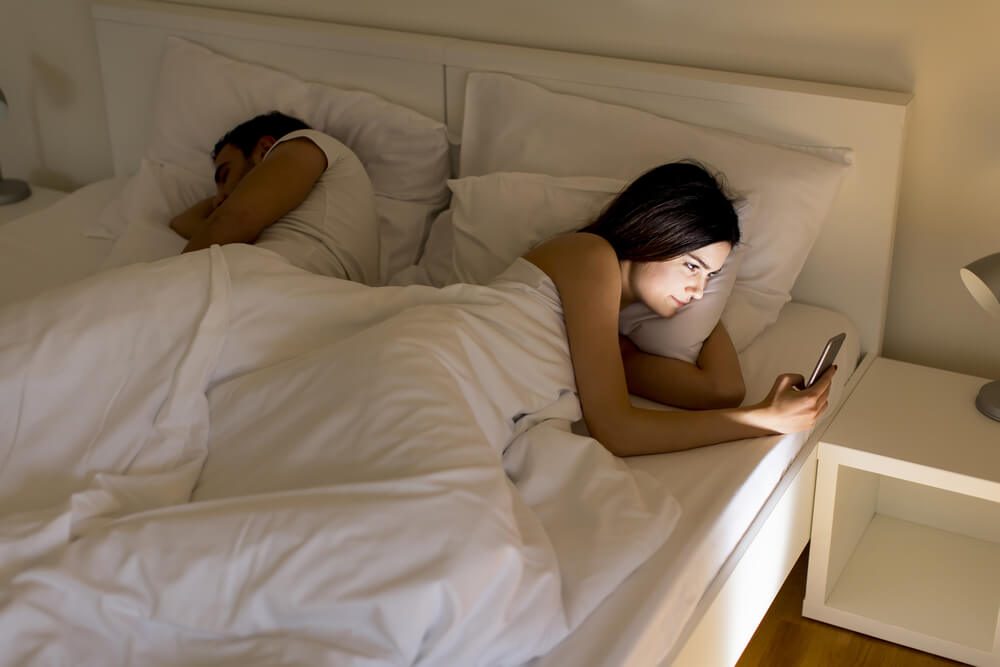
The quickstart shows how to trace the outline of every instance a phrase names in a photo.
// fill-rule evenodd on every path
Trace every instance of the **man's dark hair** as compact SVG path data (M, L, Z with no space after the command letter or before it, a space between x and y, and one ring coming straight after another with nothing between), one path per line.
M212 152L213 160L226 145L232 145L241 151L244 156L249 158L260 139L266 136L273 136L276 140L294 131L310 129L306 123L299 119L277 111L272 111L253 118L240 124L225 134L216 144Z
M725 241L734 246L740 241L740 230L732 199L727 194L721 180L693 161L668 163L652 169L635 180L609 204L593 223L581 230L601 236L610 243L619 259L643 262L668 260L716 242Z

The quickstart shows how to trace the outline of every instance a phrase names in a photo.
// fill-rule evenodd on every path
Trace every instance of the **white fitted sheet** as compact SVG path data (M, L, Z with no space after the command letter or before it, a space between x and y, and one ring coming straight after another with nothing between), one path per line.
M115 241L85 237L84 232L122 188L127 177L106 179L85 186L67 195L46 208L0 226L0 305L31 296L49 288L73 282L96 272Z
M629 467L649 473L664 483L681 505L682 515L668 541L624 582L578 629L545 657L535 662L535 667L566 665L656 665L679 650L687 626L703 604L702 598L729 557L737 550L748 528L786 474L794 474L795 468L788 468L800 454L809 434L803 433L740 441L669 454L627 459ZM859 358L859 337L853 324L840 313L792 302L784 307L779 319L740 356L747 384L747 404L765 397L776 375L783 372L809 373L825 341L836 332L847 331L848 337L837 361L838 371L831 396L831 407L841 402L845 385Z

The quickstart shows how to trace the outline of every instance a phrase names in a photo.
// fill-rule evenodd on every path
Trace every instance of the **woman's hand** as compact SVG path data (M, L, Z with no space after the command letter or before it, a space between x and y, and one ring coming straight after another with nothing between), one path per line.
M811 429L828 406L829 395L836 366L829 369L808 389L799 389L805 379L799 374L785 374L778 376L769 394L759 406L760 426L776 433L792 433Z

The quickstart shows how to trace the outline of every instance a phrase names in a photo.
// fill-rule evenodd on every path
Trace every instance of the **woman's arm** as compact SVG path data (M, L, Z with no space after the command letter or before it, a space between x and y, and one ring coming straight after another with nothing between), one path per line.
M704 342L696 362L692 363L642 352L625 337L621 337L620 344L629 392L664 404L691 409L723 408L740 406L745 394L745 387L737 353L725 328L720 321Z
M621 296L621 268L612 248L601 237L579 233L556 238L538 247L526 256L551 277L560 294L566 325L568 341L584 418L591 434L615 455L626 456L667 452L768 434L793 432L811 428L826 406L832 371L807 390L797 391L792 388L801 378L793 375L779 376L767 399L755 406L687 412L669 412L637 408L631 405L618 338L618 318Z

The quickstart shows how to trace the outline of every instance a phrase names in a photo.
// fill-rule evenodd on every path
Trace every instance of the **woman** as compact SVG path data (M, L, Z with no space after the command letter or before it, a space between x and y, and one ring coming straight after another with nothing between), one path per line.
M757 405L738 407L745 393L737 354L721 321L706 340L696 364L641 353L626 339L618 339L619 310L638 299L661 317L670 317L702 296L707 281L720 270L739 237L737 214L718 181L701 167L692 163L673 163L654 168L630 184L591 225L577 233L554 238L524 256L551 278L562 302L571 357L584 416L591 434L618 457L659 453L768 434L797 432L811 428L826 407L835 366L808 389L796 389L803 377L789 374L779 376L765 400ZM632 407L628 391L668 404L702 410L669 412Z

